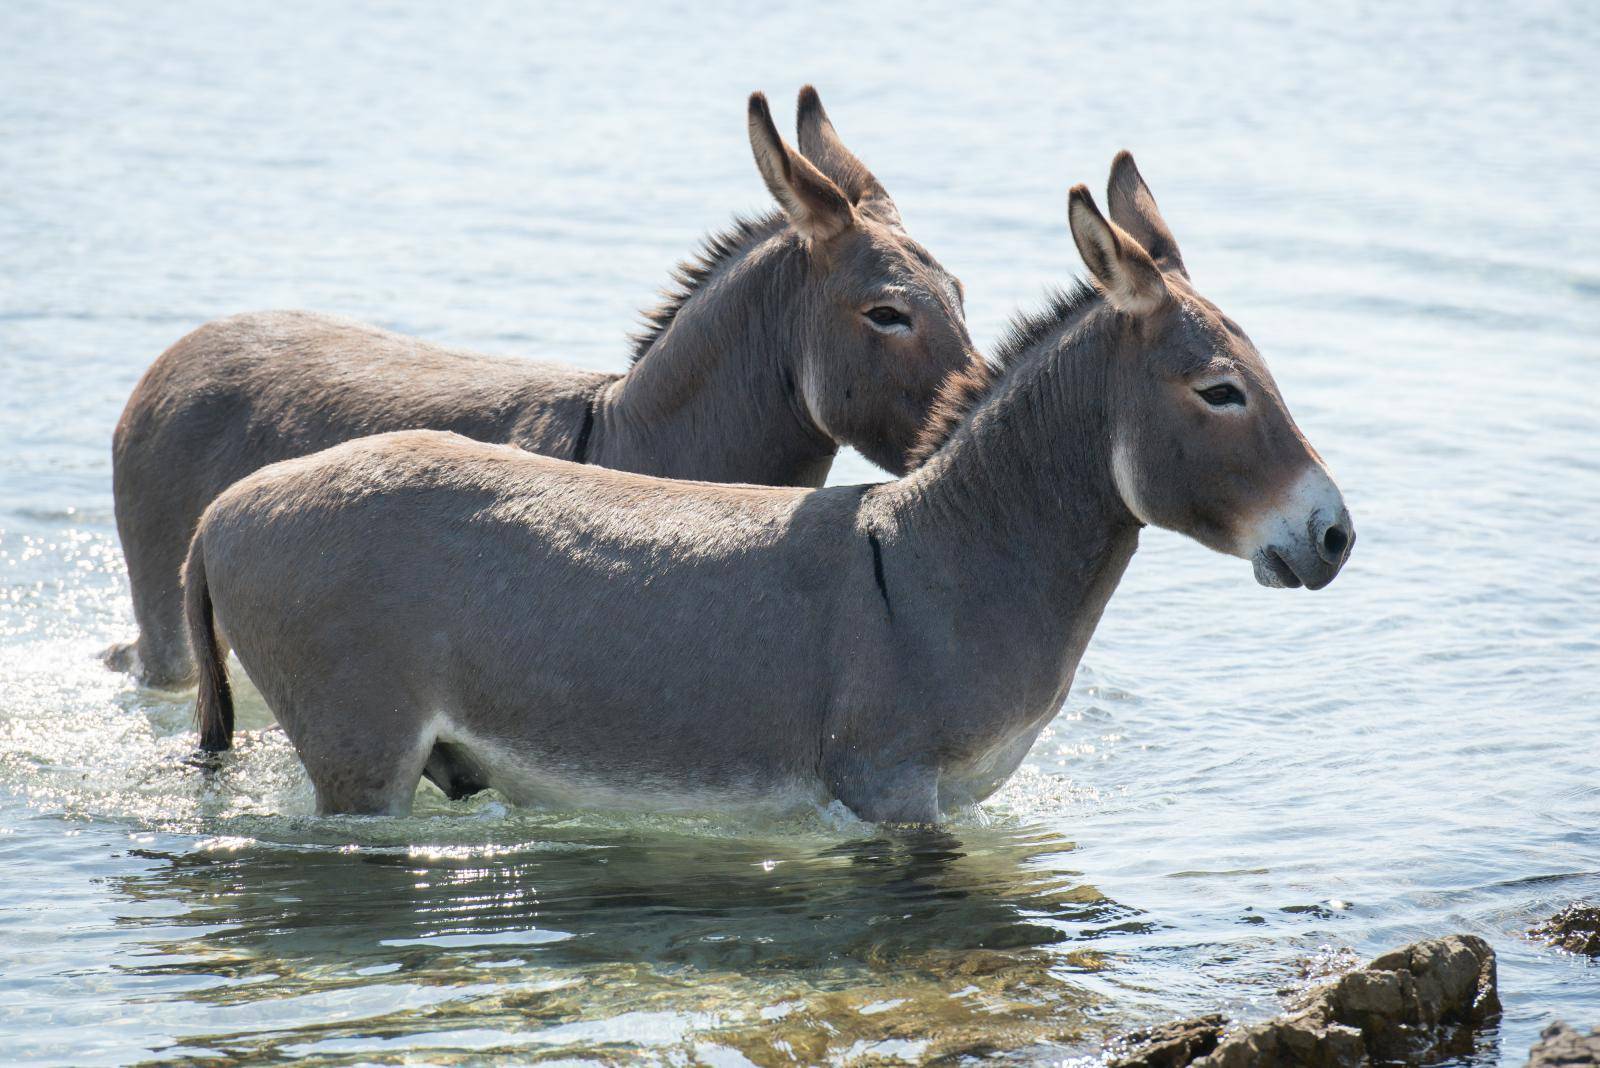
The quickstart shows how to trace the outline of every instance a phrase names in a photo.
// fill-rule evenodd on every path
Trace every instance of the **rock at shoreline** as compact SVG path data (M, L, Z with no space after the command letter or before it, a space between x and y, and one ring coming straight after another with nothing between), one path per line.
M1600 1027L1587 1036L1559 1021L1546 1028L1530 1053L1528 1068L1589 1068L1600 1065Z
M1108 1068L1182 1068L1217 1048L1226 1025L1224 1018L1219 1013L1172 1022L1126 1035L1119 1046L1126 1045L1128 1052L1108 1059Z
M1494 952L1482 939L1470 934L1423 941L1382 955L1366 966L1311 991L1299 1011L1227 1035L1210 1053L1181 1060L1184 1036L1203 1033L1213 1018L1207 1017L1146 1032L1150 1037L1166 1031L1170 1041L1156 1041L1113 1063L1119 1068L1257 1068L1269 1066L1305 1066L1309 1068L1353 1068L1375 1062L1431 1059L1467 1049L1474 1026L1500 1013Z
M1600 906L1584 905L1572 905L1558 913L1549 920L1532 928L1530 935L1571 952L1600 957Z

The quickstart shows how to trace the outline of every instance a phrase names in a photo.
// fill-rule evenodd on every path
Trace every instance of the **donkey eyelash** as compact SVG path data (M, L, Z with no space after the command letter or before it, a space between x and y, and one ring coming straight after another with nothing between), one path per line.
M910 328L910 318L905 312L891 306L883 305L871 308L862 314L875 326L887 329L898 327Z
M1244 408L1246 401L1244 394L1234 384L1225 382L1202 388L1195 389L1201 398L1214 407L1238 406Z

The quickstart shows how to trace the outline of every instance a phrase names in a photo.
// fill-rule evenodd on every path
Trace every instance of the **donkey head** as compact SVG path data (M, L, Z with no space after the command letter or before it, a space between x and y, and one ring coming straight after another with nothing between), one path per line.
M899 475L906 471L922 427L945 379L982 361L966 330L960 283L904 231L895 205L874 176L841 142L814 89L808 86L799 94L798 127L803 154L789 147L778 134L763 94L750 97L749 132L757 166L795 233L805 267L799 293L789 295L798 328L797 390L810 418L828 437L854 445L871 461Z
M1116 311L1121 342L1111 375L1111 471L1118 495L1137 520L1183 533L1218 551L1252 560L1257 580L1265 586L1323 588L1338 574L1354 543L1354 530L1342 497L1319 456L1297 427L1262 357L1240 326L1193 288L1177 245L1131 155L1122 151L1113 164L1108 191L1111 220L1103 218L1086 187L1078 184L1069 195L1069 221L1074 240L1093 278Z

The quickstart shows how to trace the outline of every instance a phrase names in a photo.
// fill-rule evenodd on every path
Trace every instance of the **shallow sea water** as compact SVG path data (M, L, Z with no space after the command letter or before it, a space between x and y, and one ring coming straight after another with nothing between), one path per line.
M491 2L462 12L422 6L5 4L0 22L0 1030L6 1061L72 1063L623 1061L730 1064L1092 1058L1121 1029L1199 1011L1262 1019L1311 979L1416 937L1472 930L1498 949L1506 1011L1465 1062L1518 1065L1545 1021L1600 1025L1600 965L1529 942L1522 932L1566 903L1600 895L1600 269L1594 19L1577 3L1429 14L1388 5L1317 11L1246 6L1223 18L1160 2L1133 13L942 6L870 9L826 2L798 11L639 5L559 12ZM1247 327L1346 493L1361 539L1343 577L1319 594L1258 589L1248 567L1166 534L1148 533L1060 716L998 798L939 832L889 836L834 812L760 825L725 814L668 819L509 810L491 796L453 805L427 788L407 821L316 819L295 757L256 700L238 756L214 779L192 765L188 699L134 689L92 654L133 631L109 499L109 432L134 381L161 349L207 318L267 306L336 311L448 343L618 368L635 314L704 231L766 203L744 139L744 94L764 87L781 113L806 80L817 82L840 130L896 195L911 230L965 281L979 343L1079 268L1063 219L1071 183L1100 188L1115 149L1134 149L1204 291ZM857 457L843 457L835 482L880 477Z

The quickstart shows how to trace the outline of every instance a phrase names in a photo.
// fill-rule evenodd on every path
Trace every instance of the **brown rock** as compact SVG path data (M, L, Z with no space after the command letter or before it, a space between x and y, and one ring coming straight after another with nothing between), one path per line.
M1593 956L1600 956L1600 906L1572 905L1558 913L1548 921L1534 927L1530 933L1534 936L1569 951Z
M1382 955L1370 964L1312 992L1301 1011L1244 1030L1223 1040L1215 1052L1195 1062L1195 1068L1245 1068L1272 1064L1330 1068L1364 1065L1372 1061L1417 1059L1447 1053L1470 1041L1471 1027L1499 1012L1494 952L1477 936L1459 935L1417 943Z
M1543 1031L1539 1042L1535 1044L1530 1054L1528 1068L1584 1068L1588 1066L1600 1066L1600 1028L1596 1028L1587 1036L1558 1020Z
M1117 1068L1287 1068L1355 1068L1375 1062L1433 1059L1465 1050L1470 1044L1472 1028L1499 1013L1494 952L1480 937L1457 935L1417 943L1382 955L1373 962L1311 992L1301 1010L1227 1035L1209 1053L1193 1053L1180 1041L1153 1044L1161 1059L1141 1059L1144 1050L1112 1063ZM1169 1026L1175 1039L1198 1025L1220 1026L1219 1017L1207 1017ZM1151 1038L1165 1029L1144 1033Z
M1196 1018L1177 1021L1126 1035L1120 1044L1127 1052L1108 1060L1108 1068L1181 1068L1216 1048L1225 1026L1224 1018L1217 1013Z
M1398 1016L1404 1012L1408 1000L1415 998L1415 989L1408 972L1363 970L1351 973L1338 982L1338 995L1347 1013L1371 1013L1389 1017Z

